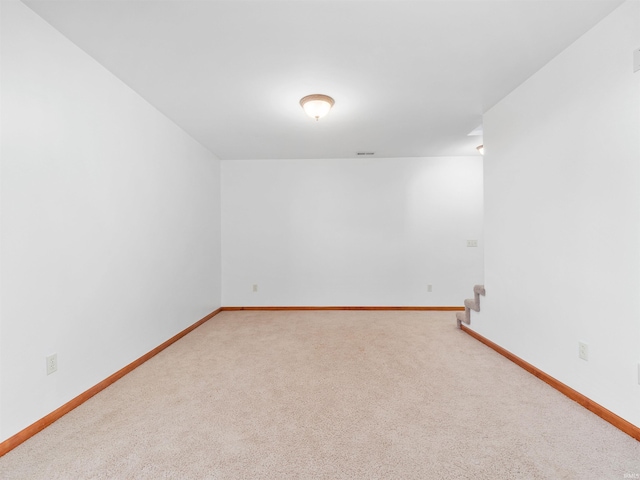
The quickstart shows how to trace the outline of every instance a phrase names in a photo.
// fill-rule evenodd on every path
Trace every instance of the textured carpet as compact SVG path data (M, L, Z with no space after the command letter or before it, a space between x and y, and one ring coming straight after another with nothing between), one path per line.
M640 444L459 330L453 312L373 312L363 311L252 312L242 311L221 313L27 442L0 458L0 477L14 479L100 478L323 479L619 479L640 477Z

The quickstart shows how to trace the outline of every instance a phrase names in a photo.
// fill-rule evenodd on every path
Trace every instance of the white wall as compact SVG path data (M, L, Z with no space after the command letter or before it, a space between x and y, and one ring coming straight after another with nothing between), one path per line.
M1 260L2 266L0 340L0 441L6 439L169 338L220 306L220 215L219 160L21 3L2 1L2 41ZM59 372L45 375L45 356L57 352Z
M473 329L633 423L640 426L640 386L637 381L640 346L640 74L632 71L632 51L640 46L640 2L629 0L489 111L484 117L485 171L485 281L487 296L482 299L482 311L471 320ZM578 340L589 345L589 362L578 359Z
M301 306L461 305L464 298L471 296L473 284L482 282L482 159L478 157L440 158L222 161L222 197L223 305L228 306ZM479 248L466 248L467 239L478 239ZM432 294L427 292L427 284L433 284ZM252 284L258 284L258 292L252 292Z

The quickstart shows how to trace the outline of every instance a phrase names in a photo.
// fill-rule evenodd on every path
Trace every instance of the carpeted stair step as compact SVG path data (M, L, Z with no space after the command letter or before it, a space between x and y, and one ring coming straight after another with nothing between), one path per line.
M466 311L464 312L456 312L456 317L458 326L460 326L461 323L469 324L470 323L470 319L467 318L467 316Z
M484 285L475 285L473 288L474 295L474 299L465 299L464 301L465 311L456 313L457 324L459 328L462 322L468 325L471 323L471 316L470 311L472 310L476 312L480 312L480 295L485 295L485 290Z
M478 302L474 299L464 299L464 307L475 311L479 313L480 309L479 300Z

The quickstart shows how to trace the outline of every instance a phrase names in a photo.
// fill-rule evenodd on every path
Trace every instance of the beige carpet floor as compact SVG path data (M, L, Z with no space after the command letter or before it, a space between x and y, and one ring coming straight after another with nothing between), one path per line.
M620 479L640 477L640 444L456 328L452 312L327 311L287 312L223 312L57 422L0 459L0 478L7 479L289 479Z

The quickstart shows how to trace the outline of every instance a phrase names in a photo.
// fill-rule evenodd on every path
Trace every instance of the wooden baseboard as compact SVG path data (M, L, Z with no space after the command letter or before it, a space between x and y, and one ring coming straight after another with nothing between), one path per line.
M239 311L243 310L254 311L289 311L332 310L385 311L389 310L398 311L464 311L464 306L251 306L247 307L233 306L227 307L222 307L222 311Z
M195 323L128 365L113 374L44 417L24 429L1 443L0 444L0 457L16 447L83 403L121 378L199 326L222 311L223 309L219 308Z
M554 388L569 398L573 400L630 436L640 441L640 428L624 419L580 393L508 351L464 325L459 327L468 334L494 350L527 371Z

